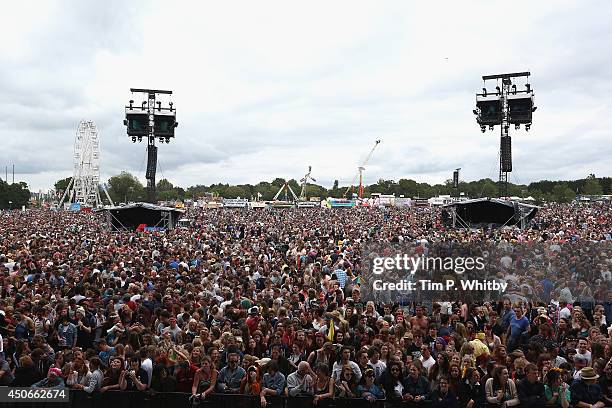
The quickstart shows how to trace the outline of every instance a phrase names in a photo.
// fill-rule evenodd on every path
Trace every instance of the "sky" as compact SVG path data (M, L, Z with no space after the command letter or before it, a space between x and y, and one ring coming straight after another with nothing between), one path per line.
M432 183L444 182L460 166L462 180L497 179L499 131L481 133L473 114L475 95L483 86L482 75L530 70L537 108L530 131L511 129L514 171L508 176L512 183L612 175L612 23L612 3L608 1L421 2L405 1L231 1L227 2L87 1L2 1L3 23L0 27L0 178L15 165L15 181L25 181L33 191L50 189L57 180L72 175L75 134L80 120L95 121L100 140L100 175L102 182L125 169L145 182L145 143L132 143L123 124L125 106L131 98L140 103L142 95L129 93L130 88L168 89L177 112L176 139L159 147L157 179L165 178L180 186L217 183L254 183L278 177L300 179L312 165L312 175L321 186L348 185L377 139L382 140L365 169L365 183L406 178Z

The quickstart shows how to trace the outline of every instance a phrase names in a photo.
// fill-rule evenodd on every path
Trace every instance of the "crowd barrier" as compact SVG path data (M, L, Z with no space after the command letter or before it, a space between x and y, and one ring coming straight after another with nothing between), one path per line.
M102 393L89 394L80 390L70 390L70 403L61 402L11 403L0 403L1 408L100 408L192 408L191 394L174 392L157 393L149 391L143 392L131 391L109 391ZM268 404L266 408L391 408L399 407L404 408L411 408L415 407L426 408L430 406L431 401L425 401L419 404L411 403L394 403L390 401L378 400L372 403L364 399L338 398L321 400L318 404L314 406L312 397L286 397L267 397ZM260 408L260 400L258 396L253 396L237 394L213 394L200 402L197 408ZM494 408L488 404L484 404L488 408ZM520 405L514 408L520 408Z
M0 407L33 408L159 408L192 408L191 395L186 393L170 392L159 393L148 391L143 392L133 391L111 391L89 394L81 390L70 390L70 403L60 402L47 402L25 403L21 402L12 404L6 403L0 403ZM260 398L256 396L229 394L213 394L200 402L199 408L260 408ZM323 399L315 406L322 408L384 408L384 401L382 400L371 403L364 399ZM266 408L310 408L314 406L312 397L286 397L266 397L268 404Z

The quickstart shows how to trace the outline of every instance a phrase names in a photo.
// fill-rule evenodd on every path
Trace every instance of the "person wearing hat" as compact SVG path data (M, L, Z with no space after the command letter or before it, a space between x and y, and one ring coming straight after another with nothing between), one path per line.
M32 383L32 388L58 389L62 389L66 387L63 379L61 377L61 370L55 367L51 367L48 371L47 377L33 384Z
M599 377L592 367L584 367L580 373L580 379L574 382L570 387L571 403L572 406L578 408L602 408L606 405L603 401L603 393L601 388L597 381Z
M585 356L581 355L580 354L576 352L573 356L572 360L574 363L574 372L573 376L574 380L579 380L581 377L581 371L588 366L588 361ZM568 353L568 355L573 355L570 353ZM577 350L572 350L575 351Z

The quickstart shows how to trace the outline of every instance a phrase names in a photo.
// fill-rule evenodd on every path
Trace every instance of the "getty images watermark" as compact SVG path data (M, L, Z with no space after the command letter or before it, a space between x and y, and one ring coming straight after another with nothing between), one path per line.
M451 273L462 275L467 272L485 271L486 261L483 257L432 257L422 254L418 256L403 254L396 254L395 256L381 257L373 257L372 262L372 275L371 283L373 291L450 291L454 290L473 291L505 291L508 283L490 279L459 279L455 278L440 280L423 278L415 279L416 272L424 272L427 276L435 273L444 274ZM397 279L402 276L406 278Z
M421 239L407 239L397 242L379 241L370 243L364 247L360 257L361 265L359 278L360 300L378 303L392 303L407 304L411 302L433 303L461 300L465 302L484 301L498 301L504 298L526 302L543 292L545 280L560 282L560 287L571 286L576 279L575 274L568 268L580 258L585 270L590 270L602 277L594 281L592 289L596 299L603 301L608 299L612 279L608 269L612 252L612 240L599 243L585 242L578 244L561 244L554 240L539 242L503 240L499 241L487 237L491 232L485 231L480 239L470 240L461 237L442 239L431 242Z

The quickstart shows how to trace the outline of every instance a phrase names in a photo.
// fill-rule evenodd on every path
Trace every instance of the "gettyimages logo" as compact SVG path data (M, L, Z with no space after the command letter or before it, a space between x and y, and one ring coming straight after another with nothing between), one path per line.
M458 274L462 274L467 271L474 270L485 270L485 260L481 257L444 257L429 257L422 254L419 256L410 256L407 254L397 254L393 257L375 257L372 262L372 272L377 275L382 275L385 271L398 270L402 270L414 274L419 270L436 270L446 272L454 272Z
M360 276L362 299L380 302L451 301L459 299L466 301L495 301L508 297L514 300L531 301L542 293L542 281L564 279L571 283L572 277L567 268L576 258L591 253L594 260L601 258L601 253L607 253L605 244L561 245L554 243L530 243L483 241L430 243L417 240L407 244L377 244L366 247L363 256L363 268ZM606 293L602 286L606 284L605 277L600 285L600 293Z

